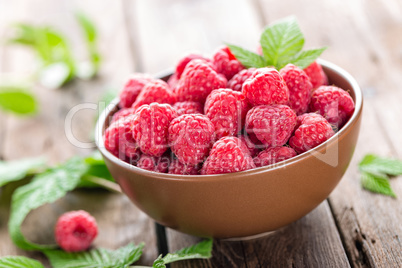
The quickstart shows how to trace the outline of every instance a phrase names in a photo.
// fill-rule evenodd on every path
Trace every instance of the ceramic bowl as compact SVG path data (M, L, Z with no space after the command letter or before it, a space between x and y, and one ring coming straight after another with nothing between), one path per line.
M138 168L119 159L105 149L102 135L108 124L108 118L117 111L118 98L111 103L99 118L97 128L96 143L112 175L123 191L134 204L158 223L185 233L201 237L234 238L250 236L275 230L299 219L311 211L327 198L343 176L354 153L360 126L363 102L361 90L353 77L340 67L326 61L319 60L329 79L329 83L347 90L355 101L355 110L352 116L339 132L320 146L281 163L236 173L216 175L193 175L187 176L157 173Z

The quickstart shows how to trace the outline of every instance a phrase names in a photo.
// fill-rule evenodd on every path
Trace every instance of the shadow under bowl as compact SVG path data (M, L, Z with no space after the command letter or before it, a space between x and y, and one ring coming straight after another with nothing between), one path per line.
M221 238L234 238L250 236L275 230L299 219L315 208L328 197L343 176L354 153L360 127L363 102L361 90L353 77L340 67L326 61L318 60L329 78L329 82L348 91L355 102L355 111L346 124L333 137L314 149L277 164L240 172L216 175L191 175L185 176L152 172L138 168L119 159L105 149L102 135L108 124L107 120L118 108L118 99L114 100L105 110L99 118L96 133L96 143L112 175L123 191L135 205L161 225L195 236Z

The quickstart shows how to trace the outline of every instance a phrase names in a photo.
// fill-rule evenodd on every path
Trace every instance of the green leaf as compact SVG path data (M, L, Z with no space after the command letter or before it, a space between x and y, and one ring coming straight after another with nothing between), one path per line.
M380 157L375 155L370 154L365 156L359 165L359 169L362 171L373 173L377 174L380 173L391 175L393 176L402 175L402 161L397 159L385 158Z
M44 266L39 262L35 260L26 257L20 256L8 256L0 258L0 268L44 268Z
M272 65L277 67L279 63L283 64L289 62L292 57L297 53L302 50L304 43L304 38L299 26L295 17L289 17L282 20L278 21L273 24L268 26L263 32L260 39L260 42L265 60L266 60L268 65Z
M324 48L313 49L299 52L291 58L290 63L291 63L297 66L302 69L306 68L307 67L317 59L326 49L326 47L322 47ZM281 66L279 66L279 69L283 67L288 63L284 62L283 62Z
M90 42L92 42L96 41L97 37L97 33L95 25L92 22L84 13L80 12L76 12L75 14L76 18L80 25L83 30L87 40Z
M137 246L131 243L126 246L121 248L114 251L106 249L95 249L87 252L73 253L69 253L64 251L58 250L47 250L43 253L48 257L52 267L57 268L96 268L100 267L117 268L122 268L127 267L138 260L142 254L144 244L142 243Z
M88 167L87 172L82 176L81 181L77 187L91 188L98 187L102 187L111 190L110 183L107 182L115 182L107 167L100 153L97 151L90 156L84 159L84 160ZM118 189L119 189L119 185L112 185Z
M396 198L396 195L392 189L387 176L385 175L377 174L373 174L365 172L362 172L361 179L361 183L364 189L366 189L372 192L390 196Z
M230 50L236 58L237 59L247 68L253 67L257 68L261 68L267 66L267 64L265 60L262 56L250 51L234 45L228 44L227 45Z
M19 247L26 250L42 250L57 247L54 245L41 245L30 242L24 236L21 231L21 226L25 218L31 210L35 209L47 203L51 203L64 196L69 191L74 189L80 181L81 176L87 171L87 166L81 158L72 158L60 166L50 169L40 175L36 175L30 183L19 188L15 191L12 197L11 213L8 225L10 236L14 243Z
M51 64L50 64L45 67L40 71L39 76L39 82L45 87L51 89L55 89L60 87L70 80L72 73L71 75L72 70L70 69L69 65L64 62L56 62Z
M28 174L33 173L44 166L44 158L31 158L29 159L24 159L16 161L7 161L9 162L0 161L0 187L10 182L19 180L25 178Z
M21 115L31 114L37 111L37 102L34 96L30 93L23 89L9 86L6 87L0 86L0 108L6 111L9 111Z
M189 247L184 248L173 253L169 253L164 257L159 256L154 262L153 267L156 268L163 268L167 264L178 261L193 259L207 259L211 257L212 251L213 241L212 239L208 239Z

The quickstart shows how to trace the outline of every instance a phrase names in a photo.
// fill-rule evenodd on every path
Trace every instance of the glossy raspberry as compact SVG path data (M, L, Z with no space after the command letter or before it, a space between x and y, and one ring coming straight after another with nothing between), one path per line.
M297 155L297 154L294 149L284 146L282 147L272 147L265 150L261 152L253 159L256 166L256 167L260 167L269 165L283 161L291 158Z
M243 123L248 109L248 103L244 96L241 92L234 91L230 89L223 89L219 89L213 90L206 100L204 108L205 114L211 121L214 125L216 134L216 138L218 139L224 136L233 136L237 134L243 127Z
M166 154L165 154L160 157L156 157L143 154L139 159L137 163L137 167L147 170L162 173L166 173L170 164L170 156Z
M261 147L260 145L253 143L249 137L247 136L242 135L238 137L241 141L245 144L249 151L251 156L253 157L257 155L260 151L259 147Z
M204 163L201 172L202 175L219 174L237 172L255 168L255 165L251 156L250 155L248 150L241 140L235 137L224 137L215 142L207 159Z
M227 81L223 75L219 74L206 63L205 61L196 59L191 61L186 67L175 89L177 95L178 101L192 101L199 102L203 104L206 98L212 90L220 88L225 88Z
M170 89L167 83L161 80L154 80L156 81L149 82L143 89L132 106L135 109L139 108L142 105L146 104L150 104L154 102L161 103L165 103L173 105L176 101L176 96L174 92Z
M313 89L317 88L320 86L324 85L328 85L328 79L320 64L319 65L317 61L314 61L314 62L304 69L304 71L310 79L311 83L312 83Z
M289 100L289 92L285 82L282 77L276 69L270 68L260 68L255 71L250 78L245 81L243 85L242 91L250 103L254 106L260 105L281 104L287 104Z
M123 89L120 93L120 106L124 108L128 108L132 106L132 105L135 101L145 85L155 79L150 76L146 74L136 73L132 75L132 76L126 83Z
M98 229L96 221L88 212L81 210L77 211L71 211L63 214L59 218L56 224L55 231L55 237L58 245L64 250L68 252L77 252L87 250L90 246L92 242L98 234Z
M289 145L299 154L309 150L317 146L325 141L334 135L334 132L331 126L326 119L319 115L313 113L313 114L302 115L303 117L299 120L301 123L299 127L295 130L294 134L289 141Z
M337 87L333 86L321 86L313 92L311 99L310 108L310 112L317 112L327 119L328 122L338 128L338 129L344 125L353 113L354 109L354 104L353 100L347 91Z
M201 104L197 102L189 101L186 101L182 102L178 102L173 105L173 108L175 108L179 116L185 114L203 114L203 108Z
M310 96L312 88L312 85L309 78L305 73L305 72L293 64L289 64L280 70L280 74L284 79L289 90L289 105L297 115L303 114L307 111L310 100Z
M241 91L243 83L253 74L256 69L257 68L248 68L250 69L245 69L236 74L228 81L228 85L227 86L235 91Z
M113 115L111 123L124 118L130 115L134 114L135 110L132 108L122 108Z
M178 117L172 121L169 127L169 144L171 145L171 149L182 164L195 165L203 161L208 154L213 142L215 138L215 130L213 124L206 116L197 114L186 114Z
M137 110L132 121L132 131L134 139L143 153L152 156L160 157L168 148L168 129L172 120L177 117L176 111L168 104L151 103L150 105L143 105Z
M235 57L227 46L225 46L218 49L213 56L213 62L218 73L220 73L224 75L228 80L232 78L233 76L245 68L244 67Z
M176 70L177 78L179 79L181 76L185 68L189 62L195 59L199 59L203 60L208 63L212 66L212 61L209 59L199 54L195 54L191 53L193 54L189 54L184 57L178 62L176 66Z
M127 158L136 158L139 150L137 145L132 135L131 126L134 116L135 115L130 115L113 122L105 131L104 136L104 140L105 148L110 152L124 161Z
M182 163L177 159L175 159L170 164L168 173L172 174L187 175L197 175L200 173L198 168L197 167L197 166L190 165L186 165Z
M263 144L268 147L275 147L284 145L288 140L292 133L296 124L296 114L287 105L263 105L254 107L247 113L246 120L246 130L251 139L260 141Z

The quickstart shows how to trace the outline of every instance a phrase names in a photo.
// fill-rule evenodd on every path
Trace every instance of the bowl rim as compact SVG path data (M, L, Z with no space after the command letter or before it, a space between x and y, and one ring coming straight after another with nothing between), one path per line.
M295 164L309 157L313 157L314 152L317 153L328 146L334 144L350 130L358 118L362 110L363 104L363 98L361 89L356 80L347 71L335 64L322 59L318 59L317 62L325 68L330 69L349 82L351 86L350 90L353 90L355 97L355 110L351 117L348 121L336 134L326 141L318 146L294 157L284 161L265 166L243 171L230 173L209 175L183 175L164 173L160 173L139 168L124 161L115 156L107 150L104 145L103 134L103 130L107 116L115 109L119 102L119 97L117 97L110 102L99 116L95 129L95 142L98 149L105 158L122 168L128 169L139 174L159 179L178 181L201 181L212 180L233 179L241 177L247 177L256 174L272 171ZM171 74L167 71L158 73L155 77L162 77Z

